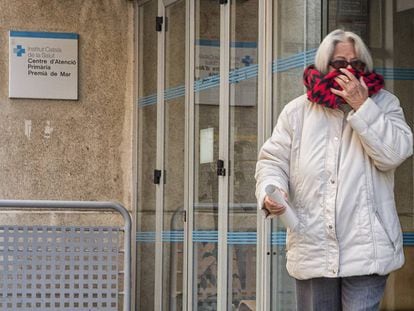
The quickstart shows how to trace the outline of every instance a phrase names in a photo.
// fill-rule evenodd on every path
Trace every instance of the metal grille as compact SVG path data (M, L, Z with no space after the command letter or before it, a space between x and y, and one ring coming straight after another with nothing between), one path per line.
M121 229L110 227L66 227L44 226L0 226L0 310L103 310L118 310L119 258Z

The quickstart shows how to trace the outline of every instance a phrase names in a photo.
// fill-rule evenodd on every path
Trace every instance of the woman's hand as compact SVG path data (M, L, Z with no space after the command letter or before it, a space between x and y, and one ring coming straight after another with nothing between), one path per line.
M341 97L356 111L359 109L368 97L368 88L363 79L363 77L360 77L359 81L351 72L344 68L340 69L343 74L336 77L335 80L342 88L342 91L332 88L331 87L331 92L336 95Z
M286 208L285 206L273 201L268 197L270 196L265 196L264 202L264 206L267 211L268 211L270 215L273 215L277 216L282 214L285 212ZM286 200L288 199L288 195L283 191L279 189L279 190Z

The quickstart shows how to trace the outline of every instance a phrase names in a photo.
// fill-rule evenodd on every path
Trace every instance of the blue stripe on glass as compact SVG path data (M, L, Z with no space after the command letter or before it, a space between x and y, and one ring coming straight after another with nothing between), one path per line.
M227 237L227 243L232 245L236 244L241 245L246 245L257 244L257 233L255 232L228 232Z
M143 107L154 104L157 102L157 94L152 94L154 95L151 95L139 98L138 103L139 106L142 107Z
M136 241L139 242L149 242L154 243L155 241L155 236L156 236L155 232L149 231L151 232L137 232L136 235Z
M314 62L314 58L316 53L316 49L314 49L303 52L284 58L273 61L272 65L272 69L273 73L281 72L300 67L304 67Z
M164 99L167 100L168 100L185 96L185 86L183 85L181 86L180 86L172 88L165 90L164 95Z
M403 232L403 245L406 246L414 246L414 232Z
M384 76L384 79L389 80L414 80L414 69L412 68L375 68L375 71L380 74Z
M253 245L257 244L257 233L253 231L232 231L227 233L227 243L230 245ZM193 243L218 243L218 231L212 230L194 230L193 233ZM175 230L171 231L162 231L162 242L177 242L181 243L184 242L184 230ZM284 246L286 242L286 231L277 231L272 233L271 238L271 245ZM136 242L144 242L155 243L156 237L155 232L137 232L136 237ZM403 232L403 246L414 246L414 232Z
M78 39L79 35L75 33L70 33L50 32L39 32L19 31L10 31L10 36L12 37L16 37L37 38L41 38L62 39Z
M218 232L216 231L210 230L212 231L193 231L193 242L203 242L218 243Z
M272 232L271 239L271 244L274 245L281 246L285 245L286 237L286 232L284 231L275 231L277 232Z
M163 231L162 234L162 241L165 242L184 242L184 231L182 230L178 230L174 231Z
M194 82L194 91L197 92L207 89L219 86L220 82L220 78L219 74L218 74L199 79Z
M219 47L220 45L220 40L215 40L201 39L197 39L199 40L195 40L195 45L206 46L212 46Z
M258 75L258 66L259 65L255 64L254 65L250 65L242 68L238 68L234 70L232 70L229 74L229 81L231 84L240 82L244 80L246 80L257 77Z
M210 46L219 47L220 45L220 41L218 40L199 39L194 41L196 45L205 46ZM230 42L230 46L232 47L239 48L257 48L257 42L251 41L253 42Z

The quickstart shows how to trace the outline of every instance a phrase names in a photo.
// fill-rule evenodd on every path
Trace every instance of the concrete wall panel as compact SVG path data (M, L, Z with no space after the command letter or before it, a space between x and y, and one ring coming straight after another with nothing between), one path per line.
M0 0L0 177L0 199L46 199L69 200L115 200L131 208L131 172L133 85L133 2L125 0L70 0L20 0L16 1ZM62 32L74 32L79 34L79 101L26 99L8 99L8 30Z

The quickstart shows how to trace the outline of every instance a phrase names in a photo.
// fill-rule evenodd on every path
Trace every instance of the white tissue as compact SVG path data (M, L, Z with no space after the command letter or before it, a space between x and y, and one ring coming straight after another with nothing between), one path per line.
M274 185L268 185L265 189L266 194L271 198L271 200L286 207L285 212L279 216L285 226L293 230L295 229L299 222L297 217L293 210L279 189Z

